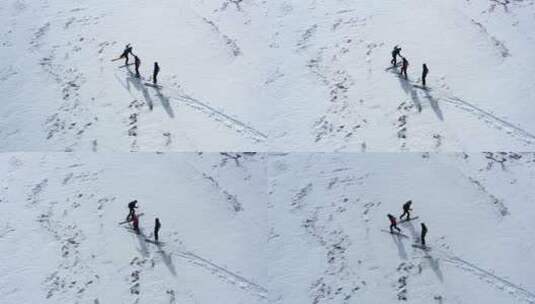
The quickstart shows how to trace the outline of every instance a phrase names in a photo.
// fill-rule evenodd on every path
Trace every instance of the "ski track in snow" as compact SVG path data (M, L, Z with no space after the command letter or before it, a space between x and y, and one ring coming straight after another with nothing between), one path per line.
M185 251L175 251L174 253L175 255L185 259L189 262L199 266L206 269L212 273L239 287L240 288L252 293L257 296L263 299L266 299L268 294L268 290L260 285L237 274L222 266L216 264L193 253Z
M401 79L400 81L406 82L415 87L413 90L419 89L424 91L427 99L431 101L434 100L443 101L454 106L458 109L464 111L473 115L499 130L504 131L509 135L513 136L523 141L528 144L532 144L535 143L535 135L522 128L483 109L467 101L453 95L452 95L445 91L440 89L436 89L431 87L426 90L421 89L418 83ZM440 94L433 95L429 92L437 92Z
M519 300L528 303L535 303L535 294L525 289L520 286L509 281L477 266L459 257L453 256L448 256L442 259L444 261L450 263L455 266L476 276L494 286L500 290L504 291L514 296Z
M212 118L216 121L221 123L228 128L234 131L244 135L256 142L262 142L266 141L267 137L264 133L235 118L234 118L220 110L218 110L199 100L186 95L184 95L177 91L170 89L165 88L158 89L158 94L165 99L172 99L185 104L191 108L204 114ZM139 84L135 86L142 91L144 100L152 100L150 94L141 82L143 81L136 79L132 80L133 82L137 81ZM124 84L119 75L115 74L117 80L121 83L123 87L127 88L127 85ZM130 95L137 100L139 97L134 95L131 91L127 89ZM172 112L169 104L165 107L168 112ZM165 92L170 90L171 94L164 95L164 94L160 92ZM152 102L148 102L150 110L152 108ZM127 72L132 75L127 76L132 77L133 73Z

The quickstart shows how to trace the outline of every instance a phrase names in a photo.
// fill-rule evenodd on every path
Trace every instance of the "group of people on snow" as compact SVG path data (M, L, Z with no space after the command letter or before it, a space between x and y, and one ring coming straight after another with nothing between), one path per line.
M393 47L392 53L392 57L391 64L395 67L397 67L397 57L399 56L401 59L401 67L400 74L406 78L404 79L408 79L407 71L409 64L408 60L403 55L402 57L401 52L402 48L397 45ZM429 70L426 64L427 63L423 63L422 68L422 76L421 78L423 87L426 87L426 78L429 72Z
M126 222L131 222L133 230L138 234L140 233L139 224L139 217L135 209L139 208L138 207L137 205L138 201L134 200L128 203L129 212L126 219ZM159 231L161 227L161 224L159 218L155 218L154 230L154 234L155 242L157 242L158 244L159 238Z
M402 206L403 212L399 218L400 222L403 221L403 217L405 217L405 221L410 221L411 219L410 214L412 202L413 201L409 200ZM401 233L401 229L397 226L397 221L396 217L391 214L387 214L387 216L390 221L390 233L395 233L394 229L399 233ZM421 225L421 229L420 240L421 244L425 249L426 245L425 238L428 231L427 227L426 226L422 221Z
M139 70L140 65L141 61L138 56L133 53L133 47L129 44L127 44L122 54L117 58L114 60L125 59L125 65L128 66L129 64L129 56L132 56L134 60L135 70L135 76L138 78L142 77L141 76ZM158 62L154 62L152 81L154 85L157 85L157 77L160 71L160 68Z

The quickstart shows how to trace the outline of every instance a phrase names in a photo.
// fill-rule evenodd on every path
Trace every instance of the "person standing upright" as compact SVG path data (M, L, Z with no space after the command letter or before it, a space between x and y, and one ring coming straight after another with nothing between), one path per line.
M404 74L405 79L408 79L407 71L409 63L407 59L406 58L402 56L402 62L401 73L402 77Z
M427 65L424 63L422 67L422 83L423 87L426 87L426 78L429 71Z
M134 55L135 65L135 69L136 75L134 75L138 78L140 78L139 68L140 66L141 61L140 60L138 56L136 55Z
M427 247L426 246L425 238L428 231L428 230L425 224L422 221L421 226L421 243L423 247Z
M157 85L157 77L159 73L160 69L158 62L155 62L154 65L153 74L153 78L152 78L154 86L155 85Z
M159 231L161 227L160 221L159 218L156 218L155 221L154 229L154 233L155 241L158 242L159 240Z

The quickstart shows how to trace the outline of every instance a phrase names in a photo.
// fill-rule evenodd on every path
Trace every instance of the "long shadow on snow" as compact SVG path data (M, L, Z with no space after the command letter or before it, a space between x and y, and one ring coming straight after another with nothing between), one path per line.
M137 237L138 241L140 245L140 248L138 249L144 257L147 257L149 253L146 245L145 240L146 237L141 228L139 228L139 233L137 233L132 229L130 228L132 231Z
M401 259L406 260L407 260L407 254L404 246L402 241L399 236L392 234L391 236L398 249L398 253Z
M419 112L421 113L422 107L417 91L408 79L404 79L402 76L395 72L391 72L396 74L402 88L407 95L410 95L413 102L416 106ZM442 121L444 120L442 112L439 107L438 103L438 99L437 99L430 94L428 90L420 86L415 86L418 88L423 90L426 98L429 102L433 110L439 119Z
M156 96L157 96L168 115L172 118L174 118L174 113L171 106L170 105L169 100L170 98L163 95L158 87L152 87L156 92Z
M441 282L443 282L443 276L442 272L440 268L439 262L439 258L435 258L427 252L425 256L426 260L427 258L431 267L431 268L437 277L440 281Z
M127 78L127 82L129 85L130 81L138 91L141 91L145 99L149 105L151 111L153 107L153 103L149 93L145 85L141 79L136 77L129 66L126 67L129 75ZM174 118L174 114L171 107L169 102L169 98L164 96L160 91L159 88L153 87L156 91L156 95L159 99L167 114L172 118ZM128 90L130 91L128 86Z
M429 260L429 266L430 264L431 268L441 282L443 282L443 276L439 266L439 259L437 258L433 258L427 251L424 257ZM413 221L408 221L403 223L409 229L414 241L419 243L419 241L420 237L416 231L412 222Z
M402 88L407 95L410 95L413 102L417 108L419 113L422 109L422 106L417 93L415 89L412 86L409 80L405 79L400 75L398 75L398 79Z
M172 260L172 254L169 254L164 251L166 250L163 250L162 246L159 242L155 245L157 246L159 250L158 251L162 257L162 259L164 263L167 267L173 276L177 276L175 266Z
M148 105L150 110L152 111L153 107L153 102L147 88L145 87L140 78L135 77L135 75L132 71L128 65L126 68L128 72L128 76L126 79L126 89L130 92L131 92L130 88L130 84L132 84L136 90L141 91L145 100L146 101Z

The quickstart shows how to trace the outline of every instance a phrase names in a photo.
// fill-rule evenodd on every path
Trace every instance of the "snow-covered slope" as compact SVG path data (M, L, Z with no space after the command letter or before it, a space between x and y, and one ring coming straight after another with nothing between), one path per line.
M0 169L5 173L0 180L0 296L2 303L300 303L415 303L535 303L535 273L532 265L535 255L533 242L535 185L535 154L375 154L169 154L71 154L13 153L0 155ZM387 212L399 216L402 202L412 199L415 221L399 225L407 237L399 238L380 230L388 228ZM138 236L119 224L127 215L126 203L133 199L139 199L143 234ZM429 229L427 240L432 249L427 253L412 247L420 232L420 222L425 222ZM160 248L150 242L155 216L162 220L161 240L166 243Z
M278 118L271 129L271 141L280 150L337 151L487 151L533 150L535 139L534 108L535 92L534 74L535 70L535 8L533 0L515 1L386 0L382 1L310 1L284 1L273 8L270 20L276 20L275 33L277 58L285 58L278 71L280 76L274 85ZM400 45L409 62L409 81L400 78L396 70L390 68L391 51L394 45ZM415 87L419 80L424 62L429 66L428 91Z
M29 303L265 303L268 294L264 286L267 282L264 248L268 236L266 213L266 187L264 157L260 155L221 155L213 154L195 155L187 154L159 155L153 154L75 155L66 153L54 154L0 154L0 170L7 173L1 177L0 206L0 303L20 304ZM137 235L117 223L124 220L128 211L125 204L134 199L138 199L142 235ZM159 239L166 243L160 247L145 240L152 239L152 230L155 217L159 217L162 224Z
M535 271L532 266L535 255L532 232L535 228L533 202L535 198L535 154L442 155L436 154L294 154L273 157L270 162L270 220L273 224L269 245L270 269L270 290L273 303L459 303L535 303ZM399 237L380 231L389 227L387 212L400 217L402 204L408 200L413 200L413 215L420 218L399 225L406 237ZM427 253L412 246L419 237L421 221L428 226L427 244L433 248Z
M105 0L90 1L48 0L27 1L23 0L8 0L0 2L0 92L2 99L0 130L0 146L3 151L63 151L67 150L98 151L157 151L176 150L199 151L262 150L267 138L263 120L269 102L260 90L265 65L271 64L261 59L258 42L263 40L261 9L249 13L242 11L240 3L159 0L155 1ZM160 90L144 85L145 80L134 78L134 66L125 69L123 60L110 62L120 55L127 43L133 44L133 52L141 58L141 73L146 80L151 76L154 62L158 61L161 68L159 83L164 87Z
M0 3L0 118L0 150L5 151L89 151L332 151L336 150L357 151L471 151L532 150L534 143L535 58L535 8L533 0L498 1L428 0L342 1L291 0L271 1L232 0L186 1L160 0L90 0L5 0ZM120 68L122 61L109 61L118 56L128 42L133 44L135 54L141 56L141 74L149 79L154 61L160 62L162 90L155 90L133 76L133 68ZM409 81L401 80L389 66L391 48L398 43L409 62ZM429 92L416 88L424 61L429 67Z

